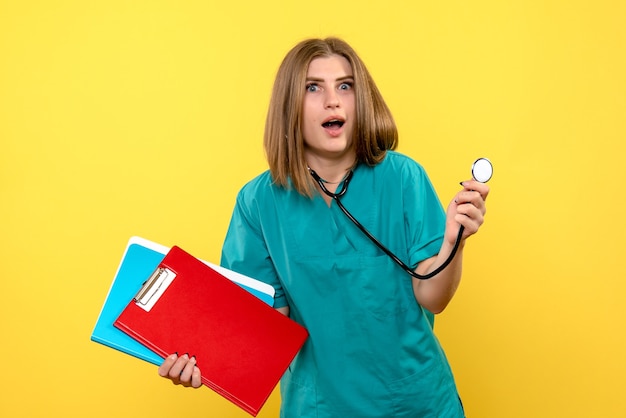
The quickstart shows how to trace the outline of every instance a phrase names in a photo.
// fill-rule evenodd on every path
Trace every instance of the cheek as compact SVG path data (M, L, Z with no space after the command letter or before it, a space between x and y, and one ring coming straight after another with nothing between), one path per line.
M315 123L315 118L305 111L302 116L302 129L305 130L310 130Z
M315 106L313 102L309 100L304 102L302 110L303 108L302 114L303 122L307 122L314 123L316 119L316 117Z
M355 100L353 100L346 105L346 114L348 118L352 121L352 125L353 127L356 121L356 105L354 101Z
M356 104L354 96L347 98L346 99L343 104L346 114L349 118L354 119L356 114Z
M302 127L302 133L304 142L306 145L310 145L310 139L315 135L314 126L315 125L313 121L309 118L307 118L305 114L303 114Z
M352 112L354 112L356 108L356 98L354 94L353 93L347 102L347 104Z

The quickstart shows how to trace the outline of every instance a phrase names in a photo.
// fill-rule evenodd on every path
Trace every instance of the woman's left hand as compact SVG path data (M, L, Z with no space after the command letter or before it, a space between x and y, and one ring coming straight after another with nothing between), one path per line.
M446 231L446 240L453 244L456 240L460 225L464 225L463 240L477 232L483 223L486 210L485 202L490 190L489 186L485 184L472 179L462 182L463 190L458 192L448 206L447 210Z

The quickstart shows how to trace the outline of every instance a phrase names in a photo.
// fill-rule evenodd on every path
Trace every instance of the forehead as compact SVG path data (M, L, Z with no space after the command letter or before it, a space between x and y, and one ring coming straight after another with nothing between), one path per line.
M337 77L352 76L352 69L348 60L344 57L339 55L333 54L334 55L314 58L309 64L307 72L307 77L320 77L324 76L329 77Z

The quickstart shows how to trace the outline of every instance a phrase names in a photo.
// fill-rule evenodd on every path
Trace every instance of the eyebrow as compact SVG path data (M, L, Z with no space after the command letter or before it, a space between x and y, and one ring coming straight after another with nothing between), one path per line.
M351 75L347 75L338 78L335 80L333 81L338 81L353 80L355 76ZM316 77L308 77L307 76L306 81L311 81L322 82L326 81L322 78Z

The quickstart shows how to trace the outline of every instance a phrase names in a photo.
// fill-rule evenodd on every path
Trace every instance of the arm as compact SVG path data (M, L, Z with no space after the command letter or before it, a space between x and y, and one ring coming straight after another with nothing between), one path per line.
M476 233L483 223L486 210L485 201L489 192L489 187L484 184L471 180L463 182L464 189L458 193L448 206L446 214L446 227L444 241L438 254L419 263L415 271L419 274L427 274L443 263L451 252L457 237L460 224L465 228L459 248L452 262L438 275L428 280L413 279L413 288L416 299L423 307L436 314L444 310L453 297L460 283L462 271L463 250L467 238Z
M289 315L289 309L272 263L261 231L258 213L254 210L259 198L253 185L246 187L238 194L236 203L222 250L221 265L234 271L262 280L276 288L275 300L278 300L278 305L286 305L276 309L284 315ZM160 376L171 380L174 384L197 388L201 386L201 371L196 365L196 359L187 355L170 354L164 361L158 370Z

